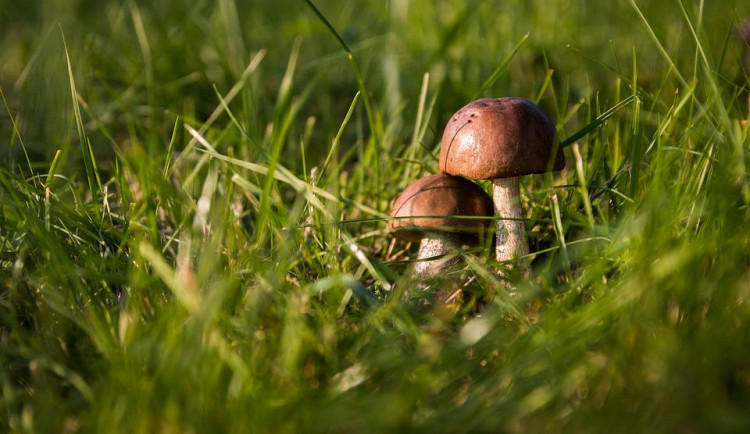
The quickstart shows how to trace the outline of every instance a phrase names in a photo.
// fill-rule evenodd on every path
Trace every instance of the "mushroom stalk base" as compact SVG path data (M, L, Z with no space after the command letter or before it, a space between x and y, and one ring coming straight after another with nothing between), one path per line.
M418 261L414 263L413 270L417 278L424 279L428 279L436 277L440 272L459 261L459 257L443 257L456 248L452 234L438 234L432 233L426 235L421 241L417 256ZM437 256L441 258L429 259Z
M523 211L521 207L519 181L517 177L493 179L493 199L496 217L499 217L496 223L496 259L500 262L509 261L527 255L529 251L526 234ZM518 260L518 266L526 273L529 268L528 259Z

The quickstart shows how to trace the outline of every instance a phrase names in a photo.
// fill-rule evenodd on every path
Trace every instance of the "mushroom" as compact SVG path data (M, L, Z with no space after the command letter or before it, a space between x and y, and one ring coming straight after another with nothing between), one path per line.
M425 279L434 277L456 261L444 258L430 259L448 254L462 244L476 245L489 226L489 219L462 219L455 216L491 217L493 212L491 199L483 189L467 179L441 173L423 177L409 185L392 204L388 227L393 230L396 238L420 243L417 259L419 260L414 266L414 273L418 278Z
M555 125L539 106L519 97L479 99L468 104L456 112L446 127L442 139L439 166L443 172L475 179L491 179L493 184L493 198L495 214L498 219L496 225L496 260L508 261L528 254L529 250L526 238L519 188L519 176L561 170L565 167L564 155L557 139ZM520 266L526 271L529 265L524 262Z

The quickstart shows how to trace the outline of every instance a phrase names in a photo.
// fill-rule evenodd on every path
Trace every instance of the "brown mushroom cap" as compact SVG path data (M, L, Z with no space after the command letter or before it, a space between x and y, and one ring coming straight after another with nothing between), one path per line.
M541 108L532 102L521 98L511 97L507 98L486 98L473 101L456 112L446 126L442 139L439 166L442 171L450 174L464 176L475 179L488 179L512 177L563 169L565 165L564 155L556 136L556 129L554 124Z
M462 242L475 243L480 232L487 229L491 222L487 219L460 219L449 216L470 216L491 217L493 213L493 203L485 191L473 182L463 178L441 173L423 177L409 185L392 204L388 227L395 230L394 236L401 239L417 242L423 237L424 233L420 228L459 233Z

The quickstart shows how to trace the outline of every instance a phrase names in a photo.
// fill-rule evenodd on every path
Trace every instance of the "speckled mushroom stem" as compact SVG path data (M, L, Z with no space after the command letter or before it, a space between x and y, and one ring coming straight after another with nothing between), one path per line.
M428 233L422 238L413 270L417 278L422 279L428 279L436 277L442 271L459 261L459 257L444 257L456 248L455 239L453 234ZM434 259L429 259L437 256L441 257Z
M528 254L529 249L526 237L526 231L523 212L520 199L519 179L515 177L510 178L499 178L493 180L493 197L495 216L499 217L496 223L496 259L500 262L509 261ZM527 271L529 267L527 259L519 260L518 265L523 271Z

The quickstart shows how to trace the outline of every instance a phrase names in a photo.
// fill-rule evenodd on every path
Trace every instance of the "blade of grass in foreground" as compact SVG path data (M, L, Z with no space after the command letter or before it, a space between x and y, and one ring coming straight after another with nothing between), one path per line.
M359 280L348 274L338 274L320 279L309 285L308 290L311 294L316 294L325 291L334 286L342 286L353 292L358 298L364 301L369 305L378 305L379 301Z
M631 95L600 115L590 123L585 126L563 141L561 145L563 148L571 145L581 138L585 136L603 124L608 119L612 117L615 113L639 99L639 97L635 95Z
M375 135L376 143L380 144L380 139L382 136L382 123L377 115L372 108L372 106L367 89L364 82L362 75L355 57L353 53L343 39L328 20L311 0L306 0L306 2L318 17L333 35L337 40L344 50L353 70L360 92L362 96L368 120Z
M61 32L67 66L68 76L76 126L78 134L89 187L93 197L98 197L99 193L102 189L102 183L97 169L91 144L85 132L80 109L77 92L67 45L64 34L61 27Z
M382 146L383 130L382 121L379 115L373 108L370 100L369 93L365 85L364 80L357 62L353 53L343 39L327 19L311 0L306 0L307 3L317 16L334 36L345 51L355 76L370 126L375 145L379 155L382 150ZM381 180L380 159L376 158L374 166L374 185L381 185ZM375 193L375 203L379 205L381 192L379 188Z
M9 107L2 88L0 86L0 97L6 110L7 114L12 126L13 136L11 137L18 138L20 145L22 150L24 154L30 173L34 173L33 169L27 150L20 133L16 120L11 112L10 107Z
M338 149L341 137L350 120L356 106L356 104L361 93L357 92L354 97L336 135L332 141L330 149L318 173L317 179L322 178L334 154Z
M165 284L172 292L180 304L191 314L196 312L200 305L200 297L196 292L188 290L175 276L175 272L161 255L148 243L142 242L139 246L140 253L152 267L155 273Z
M472 96L471 100L475 100L497 80L501 73L507 66L512 60L520 49L525 43L529 37L529 33L526 33L501 63L502 64L498 65L490 76L483 84L477 92Z
M260 245L265 241L267 227L266 223L272 220L270 216L273 198L272 191L275 181L274 174L277 169L286 137L287 132L292 120L294 110L292 100L292 86L302 41L298 38L295 42L288 60L287 68L280 83L274 112L271 146L269 153L268 170L268 175L263 186L263 193L260 198L260 204L256 219L256 225L258 229L254 233L253 245Z
M310 203L325 212L325 208L314 195L320 196L328 200L335 201L340 201L354 206L365 213L384 219L389 218L387 214L381 212L348 198L338 196L326 190L301 180L288 169L279 163L276 167L273 177L278 181L284 182L299 192L304 192L307 196ZM213 146L203 137L199 133L186 124L185 127L194 138L206 148L200 152L205 152L207 156L244 168L256 173L266 176L269 174L269 169L265 166L255 163L245 161L219 154Z
M222 103L217 106L205 122L203 123L198 131L200 135L204 134L225 110L229 103L236 97L259 66L266 54L266 50L260 49L250 62L240 78L232 87L223 99ZM197 142L195 138L189 141L181 153L175 159L170 168L170 174L179 166L178 164L189 152Z

